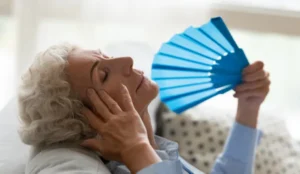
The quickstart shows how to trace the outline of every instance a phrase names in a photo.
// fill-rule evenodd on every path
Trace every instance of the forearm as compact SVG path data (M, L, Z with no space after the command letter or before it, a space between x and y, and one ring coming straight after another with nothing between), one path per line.
M151 145L154 149L158 149L158 147L155 141L154 137L153 128L152 128L150 116L148 110L144 111L141 115L141 117L147 130L148 138Z
M238 174L242 173L249 174L253 172L253 166L255 158L255 154L256 148L261 137L261 132L248 126L243 125L239 123L235 122L231 130L226 142L222 155L217 159L211 174L219 174L223 173Z
M255 107L249 107L241 102L239 100L238 104L236 116L236 122L238 122L238 123L252 128L256 128L257 127L258 117L260 107L259 106Z
M126 150L122 155L122 160L129 170L134 174L146 167L156 163L161 162L161 160L154 150L150 144L146 143L142 143L135 146L130 149Z

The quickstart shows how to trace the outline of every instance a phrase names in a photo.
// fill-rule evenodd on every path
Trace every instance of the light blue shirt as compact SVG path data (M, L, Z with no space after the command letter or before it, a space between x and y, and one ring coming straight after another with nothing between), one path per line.
M213 168L210 174L250 174L254 173L254 168L253 166L255 158L255 151L258 144L261 136L261 132L259 130L244 126L240 124L235 122L227 139L223 152L216 160ZM156 152L163 161L149 166L141 170L137 174L200 174L205 174L200 171L187 162L179 156L178 147L178 143L156 136L155 140L159 148ZM115 161L110 161L106 165L112 174L131 174L127 167L123 164Z

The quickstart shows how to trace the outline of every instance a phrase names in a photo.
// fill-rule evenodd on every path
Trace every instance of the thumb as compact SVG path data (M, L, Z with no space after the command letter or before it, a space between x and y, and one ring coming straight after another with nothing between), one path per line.
M94 138L90 139L88 139L83 141L80 145L87 148L97 151L100 151L101 145L99 141L100 140L98 140Z

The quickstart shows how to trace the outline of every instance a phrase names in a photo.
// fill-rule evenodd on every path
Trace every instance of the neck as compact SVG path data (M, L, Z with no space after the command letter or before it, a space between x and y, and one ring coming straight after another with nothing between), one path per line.
M148 138L151 145L154 149L157 149L158 148L155 141L154 136L153 130L150 117L148 110L146 108L146 110L142 112L141 117L145 126L147 130Z

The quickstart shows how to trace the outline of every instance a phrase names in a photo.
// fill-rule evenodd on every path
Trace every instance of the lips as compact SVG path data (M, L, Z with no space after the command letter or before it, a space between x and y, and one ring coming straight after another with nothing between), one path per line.
M137 87L136 91L140 88L143 82L145 77L144 78L143 74L140 82L138 86Z

